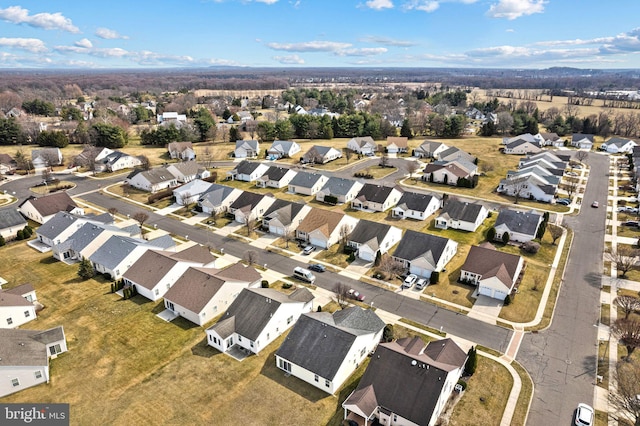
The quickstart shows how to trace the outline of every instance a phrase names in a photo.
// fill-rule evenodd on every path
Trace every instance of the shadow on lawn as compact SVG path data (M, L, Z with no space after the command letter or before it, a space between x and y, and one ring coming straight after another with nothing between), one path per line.
M190 348L192 355L201 357L206 358L212 358L213 356L224 355L220 351L208 345L206 337Z

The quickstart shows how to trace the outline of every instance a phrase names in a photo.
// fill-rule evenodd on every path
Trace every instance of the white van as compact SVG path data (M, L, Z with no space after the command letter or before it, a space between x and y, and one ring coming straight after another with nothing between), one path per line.
M316 278L314 274L309 270L299 267L295 267L294 269L293 276L298 279L312 284L314 283Z

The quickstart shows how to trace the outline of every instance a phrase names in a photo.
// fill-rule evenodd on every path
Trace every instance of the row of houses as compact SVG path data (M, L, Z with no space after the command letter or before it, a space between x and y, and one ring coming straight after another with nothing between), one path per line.
M565 146L566 142L555 133L539 133L535 135L526 133L512 137L505 137L502 142L504 146L502 149L504 154L521 155L530 155L540 153L544 147L560 148ZM633 149L638 144L634 141L626 138L612 137L601 145L598 149L612 154L631 153ZM594 134L573 133L568 144L571 146L581 150L592 150L595 138Z

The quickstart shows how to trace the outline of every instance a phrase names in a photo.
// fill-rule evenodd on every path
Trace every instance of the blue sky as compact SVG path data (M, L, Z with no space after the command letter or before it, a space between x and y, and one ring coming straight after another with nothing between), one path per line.
M546 68L554 66L568 66L582 68L640 68L640 0L265 0L209 0L151 1L33 0L16 3L0 1L0 68L124 68L203 67L222 65L265 67L445 67Z

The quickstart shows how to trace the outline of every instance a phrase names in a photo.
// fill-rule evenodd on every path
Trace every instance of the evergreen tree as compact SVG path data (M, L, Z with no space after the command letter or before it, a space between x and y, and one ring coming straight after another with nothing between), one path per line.
M91 263L88 259L84 258L83 258L79 265L78 274L83 280L86 280L94 277L95 275L95 271L92 264Z
M477 368L478 359L477 356L477 352L475 346L473 346L469 349L468 354L468 358L465 364L464 370L467 375L472 376L475 372Z
M410 139L413 138L413 134L411 128L408 117L403 120L402 126L400 132L401 137L406 137Z

